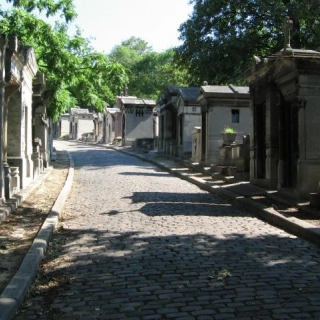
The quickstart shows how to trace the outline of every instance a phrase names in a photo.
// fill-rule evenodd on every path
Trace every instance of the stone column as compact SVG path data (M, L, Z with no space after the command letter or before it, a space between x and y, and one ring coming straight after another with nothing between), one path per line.
M249 149L249 179L250 181L254 181L257 175L256 170L256 160L257 162L256 155L256 138L255 136L257 123L256 110L257 106L255 102L255 93L254 95L255 89L251 88L250 92L251 96L251 111L253 119L253 124L251 134Z
M41 145L42 147L41 139L37 138L33 140L33 150L32 159L34 164L33 167L33 177L35 178L40 175L40 174L43 170L43 163L42 156L40 151Z
M49 138L48 136L49 120L47 119L46 112L46 107L44 106L40 106L36 108L34 116L34 138L33 136L34 142L36 139L40 139L42 143L40 146L41 157L43 160L43 164L44 168L47 168L49 164L49 149L48 142Z
M278 152L279 148L278 142L279 128L279 118L277 93L277 89L275 85L269 84L269 88L267 89L266 100L266 178L268 181L269 187L273 188L277 187L278 173L278 166L279 156Z
M4 201L5 197L4 188L4 178L3 157L4 144L3 125L3 112L5 108L5 84L6 86L5 79L5 55L7 43L6 39L3 35L1 36L0 37L0 132L1 136L0 143L0 203Z
M10 168L8 164L7 157L7 148L8 128L8 105L10 100L10 96L6 99L3 111L3 133L2 131L3 139L3 163L4 175L5 191L5 195L6 199L10 199L11 197L11 189L12 191L11 184L11 179Z

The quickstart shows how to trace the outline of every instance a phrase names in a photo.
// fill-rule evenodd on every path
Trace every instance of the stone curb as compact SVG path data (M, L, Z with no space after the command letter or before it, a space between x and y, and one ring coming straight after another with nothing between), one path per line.
M66 181L48 216L39 231L27 253L19 269L4 290L0 297L0 320L9 320L13 318L24 299L31 285L37 274L41 262L46 251L55 228L57 224L65 202L68 195L71 189L74 175L74 165L73 160L69 153L68 153L70 164L69 170ZM44 179L44 178L36 185L38 186ZM27 193L30 194L31 191Z
M138 158L151 163L168 172L178 177L196 185L200 188L211 193L216 194L227 199L234 205L242 207L261 219L292 234L305 239L318 245L320 245L320 228L296 218L292 217L286 217L275 210L262 204L257 203L250 199L219 186L206 183L203 179L191 176L185 173L176 171L162 163L154 159L147 158L140 154L137 154L116 148L110 148L112 149Z

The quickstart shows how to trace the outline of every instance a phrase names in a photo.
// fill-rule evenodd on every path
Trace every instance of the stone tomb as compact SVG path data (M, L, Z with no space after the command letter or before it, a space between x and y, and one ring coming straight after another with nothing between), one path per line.
M94 121L93 123L94 118L93 113L86 109L78 107L75 107L70 109L70 127L69 138L75 140L82 140L93 141L94 139Z
M242 137L245 135L250 134L252 126L252 116L250 108L250 101L249 88L230 85L226 86L205 85L200 87L200 93L198 99L201 106L202 117L201 126L201 161L209 165L218 165L220 161L220 148L223 144L222 131L223 133L225 127L232 127L237 133L235 143L243 144Z
M33 151L32 138L32 81L37 72L37 66L34 51L32 47L24 46L18 43L17 39L13 39L9 45L7 50L6 73L6 107L4 113L4 138L8 146L4 146L4 165L8 170L6 177L10 172L10 166L16 172L19 167L20 183L20 188L24 188L32 181L34 177L32 155ZM11 187L6 187L6 191L11 192ZM5 193L7 198L11 196L9 193Z
M95 136L93 138L95 142L102 143L103 141L103 137L104 119L104 113L99 112L97 113L94 112L93 115L94 131L93 135Z
M190 158L192 154L192 131L194 127L201 126L201 106L197 100L199 93L199 87L190 87L188 88L181 88L178 93L176 105L177 105L177 112L178 120L177 118L178 144L178 156L181 158Z
M122 132L121 131L121 112L119 108L113 107L115 108L106 108L105 113L105 118L104 123L105 127L104 132L104 139L105 143L110 144L114 143L116 138L121 141Z
M49 167L50 151L50 147L51 143L49 133L49 129L50 123L47 114L45 102L43 98L43 93L45 89L45 79L44 74L38 73L33 82L33 103L32 107L33 121L33 125L32 136L34 152L32 156L34 163L34 172L37 176L43 169Z
M54 127L54 137L57 138L65 138L63 139L69 138L70 128L70 114L68 113L64 113L66 114L61 115L60 119L55 123L54 124L53 129Z
M179 91L181 87L169 85L164 89L159 98L157 107L159 131L158 136L158 150L165 153L170 155L177 156L178 152L177 144L178 146L177 123L177 108L176 104Z
M153 134L154 128L153 111L156 105L155 101L151 99L142 98L138 98L135 96L118 96L116 99L116 106L120 109L121 113L122 125L121 131L122 145L125 146L132 146L136 139L145 139L154 138Z
M311 192L317 192L320 178L320 125L320 110L319 106L320 96L320 53L312 50L302 50L292 49L289 43L285 43L285 48L275 54L263 59L255 57L253 61L252 68L245 73L245 79L249 81L254 121L253 132L250 149L250 182L269 188L286 191L299 198L308 199Z

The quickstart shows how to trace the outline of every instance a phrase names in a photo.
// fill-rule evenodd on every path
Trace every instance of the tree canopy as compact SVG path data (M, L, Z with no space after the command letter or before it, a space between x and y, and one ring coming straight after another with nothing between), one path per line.
M55 16L53 15L60 14L65 20L65 22L69 22L73 20L76 16L76 14L72 0L6 0L7 3L11 3L13 7L20 8L29 13L36 11L45 13L46 17ZM0 10L3 15L2 8L0 3Z
M109 56L111 61L121 63L127 70L129 78L128 86L130 95L135 95L139 97L157 99L163 87L169 84L184 86L188 85L189 76L185 68L180 67L174 62L174 49L169 49L161 53L154 52L147 42L139 38L131 37L131 38L122 42L121 45L114 47Z
M78 29L74 36L69 36L67 23L76 17L73 5L71 0L7 0L12 4L12 8L3 11L0 6L0 14L3 18L0 22L0 32L8 36L17 35L19 40L25 45L34 47L39 70L45 74L46 80L46 90L45 94L49 116L56 120L61 115L77 104L82 107L86 107L102 111L105 106L114 103L115 96L119 91L129 81L124 67L116 62L112 62L105 55L94 50L90 45L89 40L82 37ZM32 12L43 12L47 17L60 13L66 22L56 22L54 27L45 22Z
M180 39L184 43L176 49L178 64L186 67L192 75L193 85L199 85L204 80L214 84L222 84L228 82L239 83L243 81L241 76L243 71L250 65L253 55L264 56L277 52L284 47L284 43L282 29L285 17L289 16L293 23L293 29L291 33L291 47L296 48L302 48L320 50L320 39L318 35L320 31L320 8L318 0L249 0L245 1L233 0L189 0L194 6L192 16L180 26Z

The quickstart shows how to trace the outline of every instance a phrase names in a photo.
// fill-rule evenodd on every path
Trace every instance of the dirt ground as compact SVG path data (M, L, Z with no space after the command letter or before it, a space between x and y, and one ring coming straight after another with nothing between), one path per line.
M51 164L53 168L50 174L26 199L21 205L0 224L0 294L4 289L19 268L24 257L32 243L40 228L49 213L57 198L64 184L67 177L69 166L69 159L66 153L57 151L57 160Z

